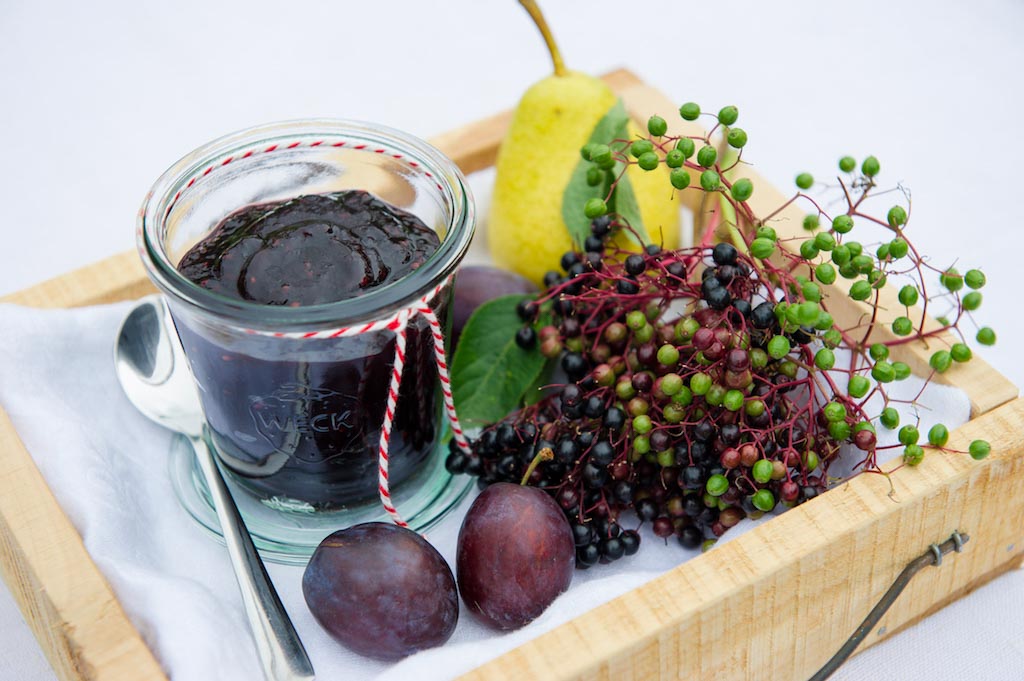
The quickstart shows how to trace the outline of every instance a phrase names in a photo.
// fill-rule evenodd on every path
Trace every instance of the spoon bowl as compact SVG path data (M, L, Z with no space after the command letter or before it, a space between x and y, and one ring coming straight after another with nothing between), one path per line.
M180 342L166 331L172 327L165 305L159 296L149 296L140 300L124 320L118 334L115 356L115 368L122 388L134 406L146 417L171 430L190 436L202 436L204 419L198 392L189 370Z

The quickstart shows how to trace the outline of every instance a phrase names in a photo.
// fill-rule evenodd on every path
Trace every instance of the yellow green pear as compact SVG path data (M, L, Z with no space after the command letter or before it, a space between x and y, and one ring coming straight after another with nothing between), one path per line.
M561 255L572 247L572 241L563 218L563 194L580 159L580 150L589 140L596 125L618 100L605 82L591 76L566 69L552 35L534 0L519 0L541 30L554 64L554 74L531 86L520 100L497 158L496 177L488 222L488 240L492 257L496 263L540 284L545 272L556 269ZM663 165L652 171L644 171L632 164L627 171L646 231L651 240L668 248L679 247L679 206ZM632 137L638 131L630 124L629 132Z

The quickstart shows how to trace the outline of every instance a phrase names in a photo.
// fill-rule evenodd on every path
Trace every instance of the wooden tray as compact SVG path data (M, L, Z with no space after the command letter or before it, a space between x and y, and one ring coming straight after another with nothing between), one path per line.
M603 679L751 678L802 679L817 670L846 640L908 561L957 530L971 534L964 552L918 575L861 647L873 644L949 603L996 576L1021 564L1024 552L1024 400L1017 400L1017 387L978 358L941 376L969 394L973 420L951 435L950 446L965 450L970 440L983 437L992 443L992 455L978 463L963 455L929 454L923 466L896 471L889 480L874 474L859 477L490 662L463 677L468 680ZM167 678L121 607L25 449L6 414L0 411L0 569L58 677L65 681L159 681ZM74 307L136 298L153 291L134 252L127 252L4 298L5 302L41 307ZM512 113L503 112L432 140L468 173L491 166ZM698 129L669 115L677 105L625 70L604 76L638 121L656 112L676 121L670 132L692 134ZM748 171L758 189L752 200L755 213L764 214L784 202L782 195ZM840 322L858 318L864 308L840 293L829 298L830 310ZM904 344L892 353L920 373L927 373L927 350ZM799 236L802 214L792 207L772 221L780 236Z

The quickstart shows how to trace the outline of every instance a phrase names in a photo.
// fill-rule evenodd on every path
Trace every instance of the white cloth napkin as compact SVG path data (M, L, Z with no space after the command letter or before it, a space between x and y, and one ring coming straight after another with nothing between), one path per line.
M137 413L120 391L112 366L112 343L129 304L80 309L45 311L0 305L0 404L9 414L33 458L134 623L175 681L250 681L261 677L240 599L224 548L210 539L177 504L167 473L172 436ZM457 630L448 644L390 665L362 658L339 646L322 631L307 610L300 590L302 568L269 564L272 577L322 679L450 679L578 615L641 584L694 555L673 541L664 543L647 532L637 556L575 574L572 587L532 624L515 633L497 634L483 626L463 609ZM921 432L940 421L952 428L966 421L970 410L966 396L959 390L932 385L920 400ZM428 536L452 566L459 524L471 499L467 500ZM920 389L920 380L913 378L897 385L897 395L912 396ZM880 428L882 442L894 442L895 435ZM747 529L737 526L725 539Z

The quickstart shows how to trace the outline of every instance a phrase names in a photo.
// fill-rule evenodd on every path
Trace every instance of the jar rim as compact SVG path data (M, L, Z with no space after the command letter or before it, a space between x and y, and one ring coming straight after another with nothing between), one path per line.
M290 330L317 328L374 320L393 310L410 307L453 274L468 250L475 226L475 209L472 194L464 175L454 162L426 141L390 127L355 120L319 118L282 121L254 126L219 137L186 154L163 173L144 198L137 220L137 246L148 275L163 293L199 312L212 315L220 320L252 328ZM447 231L439 246L420 267L393 282L340 301L298 307L276 306L228 297L202 287L181 274L169 259L160 234L165 220L178 197L198 179L258 147L267 149L298 147L306 140L309 147L322 146L324 138L349 140L359 144L334 143L370 153L391 153L434 180L451 212Z

